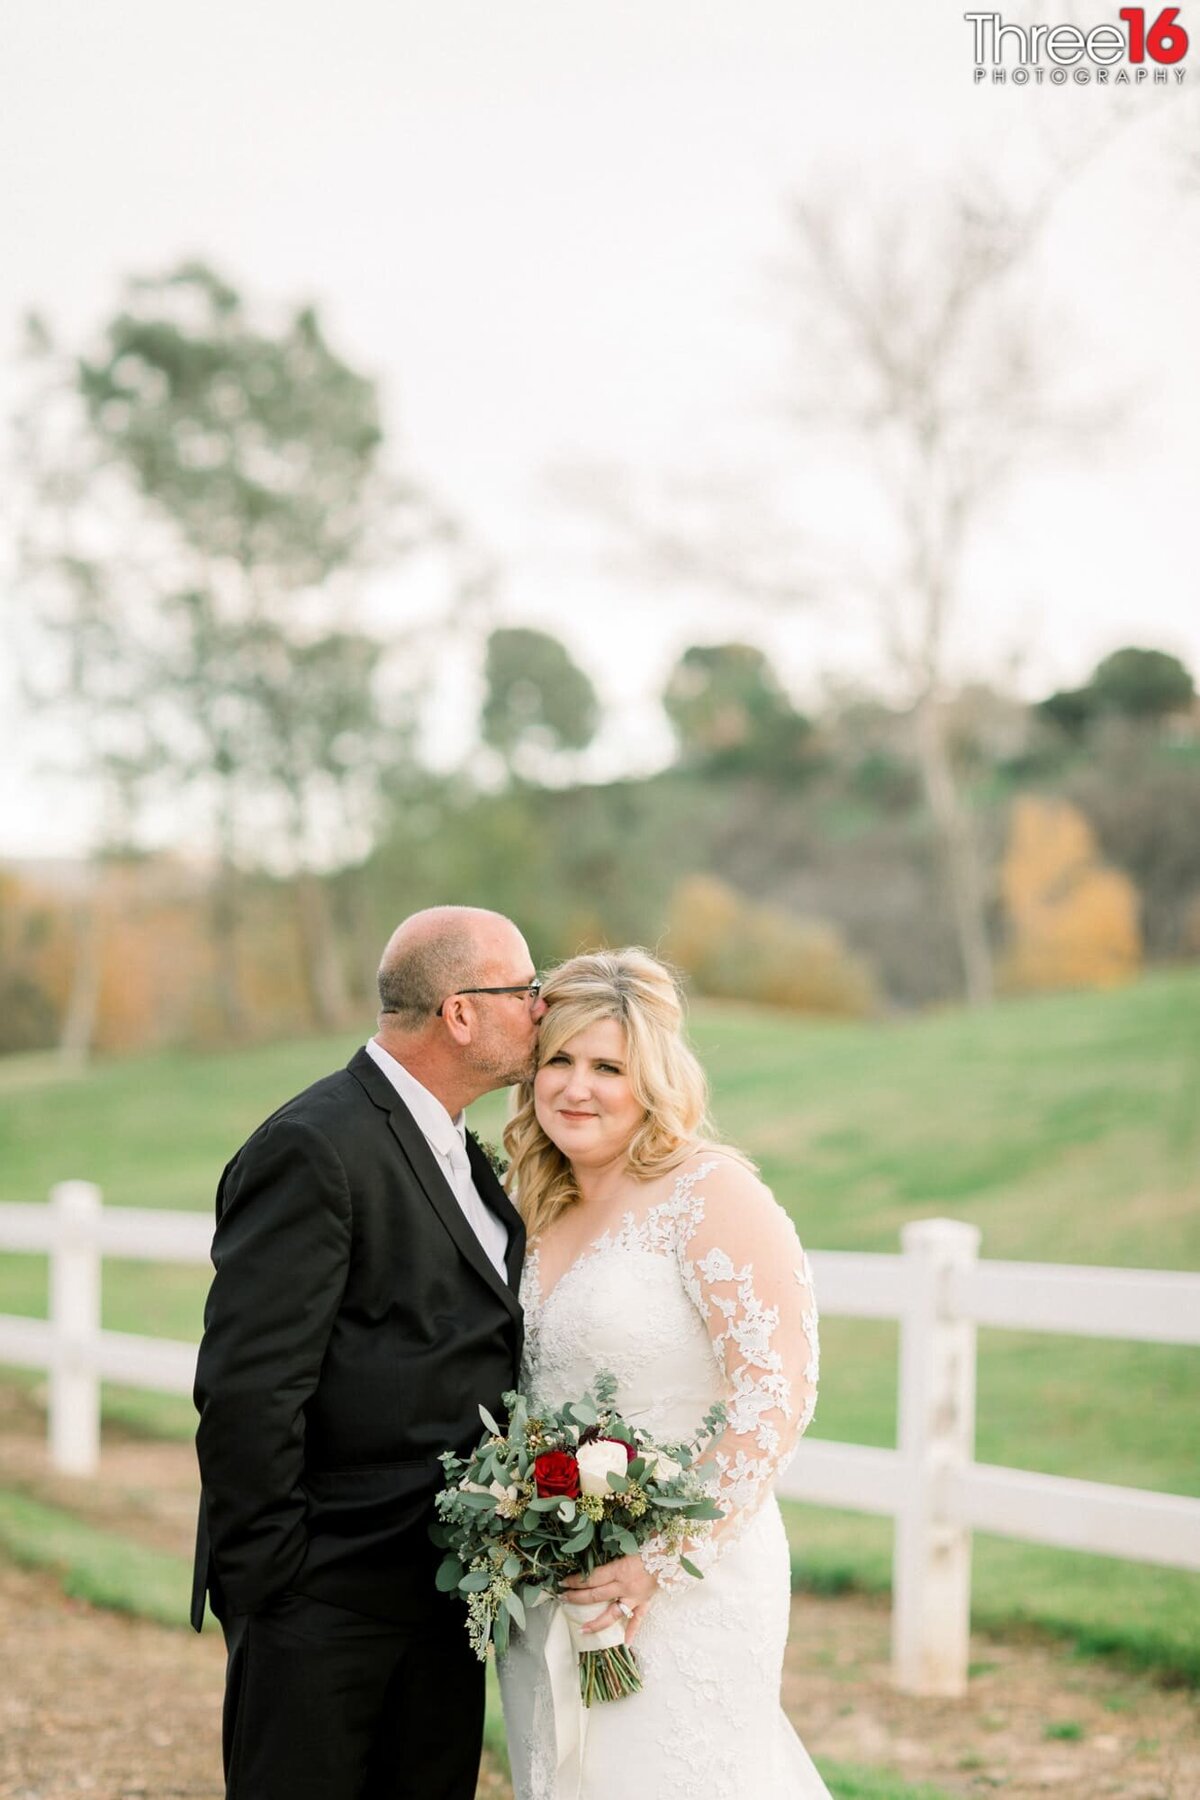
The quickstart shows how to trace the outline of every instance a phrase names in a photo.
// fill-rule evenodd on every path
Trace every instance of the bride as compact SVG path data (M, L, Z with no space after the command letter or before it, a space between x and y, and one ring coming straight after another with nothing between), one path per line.
M644 1686L639 1693L583 1711L572 1688L554 1680L546 1655L556 1606L534 1609L499 1666L516 1800L606 1800L631 1788L679 1800L828 1800L828 1792L780 1707L780 1684L789 1613L789 1558L773 1483L813 1413L817 1368L816 1313L808 1267L793 1226L742 1155L705 1137L705 1080L683 1037L681 1000L669 971L642 950L578 956L555 970L543 986L538 1068L505 1132L513 1182L531 1242L521 1288L527 1326L521 1389L550 1407L582 1395L603 1368L616 1375L618 1411L662 1444L689 1440L714 1400L724 1400L728 1422L714 1453L722 1520L684 1552L704 1573L698 1581L656 1542L570 1582L571 1598L605 1604L592 1631L626 1620L625 1641L636 1646Z

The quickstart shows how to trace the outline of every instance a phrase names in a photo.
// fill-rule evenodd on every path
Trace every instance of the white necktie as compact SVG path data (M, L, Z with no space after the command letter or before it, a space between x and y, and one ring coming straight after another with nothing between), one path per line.
M502 1223L484 1203L476 1190L465 1143L456 1129L446 1159L449 1164L449 1182L464 1215L488 1257L503 1280L507 1281L505 1258L507 1247L507 1233Z

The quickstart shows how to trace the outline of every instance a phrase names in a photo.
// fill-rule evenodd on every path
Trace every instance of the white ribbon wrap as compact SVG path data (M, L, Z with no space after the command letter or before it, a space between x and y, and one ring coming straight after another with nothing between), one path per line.
M581 1789L588 1711L580 1696L578 1662L581 1653L616 1647L625 1641L626 1624L623 1619L599 1632L585 1633L581 1628L606 1610L607 1602L582 1603L562 1601L555 1607L545 1641L544 1651L552 1698L556 1741L557 1765L555 1800L577 1800Z

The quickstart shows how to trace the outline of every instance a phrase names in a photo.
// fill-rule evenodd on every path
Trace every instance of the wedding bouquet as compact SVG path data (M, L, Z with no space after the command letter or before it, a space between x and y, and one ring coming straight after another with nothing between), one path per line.
M690 1443L658 1445L614 1411L615 1377L602 1371L590 1392L560 1408L531 1411L527 1397L515 1392L503 1396L509 1422L506 1433L483 1406L479 1409L486 1433L469 1457L442 1454L447 1484L436 1500L438 1520L430 1529L435 1543L447 1552L436 1574L438 1588L465 1596L469 1639L479 1658L506 1650L512 1622L524 1628L527 1609L555 1597L562 1578L636 1552L653 1537L658 1549L679 1551L681 1566L696 1579L702 1574L680 1550L684 1542L704 1535L722 1512L709 1495L700 1456L724 1426L724 1407L715 1404ZM564 1603L578 1660L580 1696L586 1706L637 1691L642 1686L634 1656L624 1642L624 1626L583 1636L577 1627L605 1607Z

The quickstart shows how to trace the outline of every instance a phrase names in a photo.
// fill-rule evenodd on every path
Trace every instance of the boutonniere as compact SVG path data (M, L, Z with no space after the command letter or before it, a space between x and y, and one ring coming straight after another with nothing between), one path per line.
M509 1167L509 1162L500 1149L492 1142L480 1139L475 1132L469 1130L468 1134L487 1161L497 1179L502 1181Z

